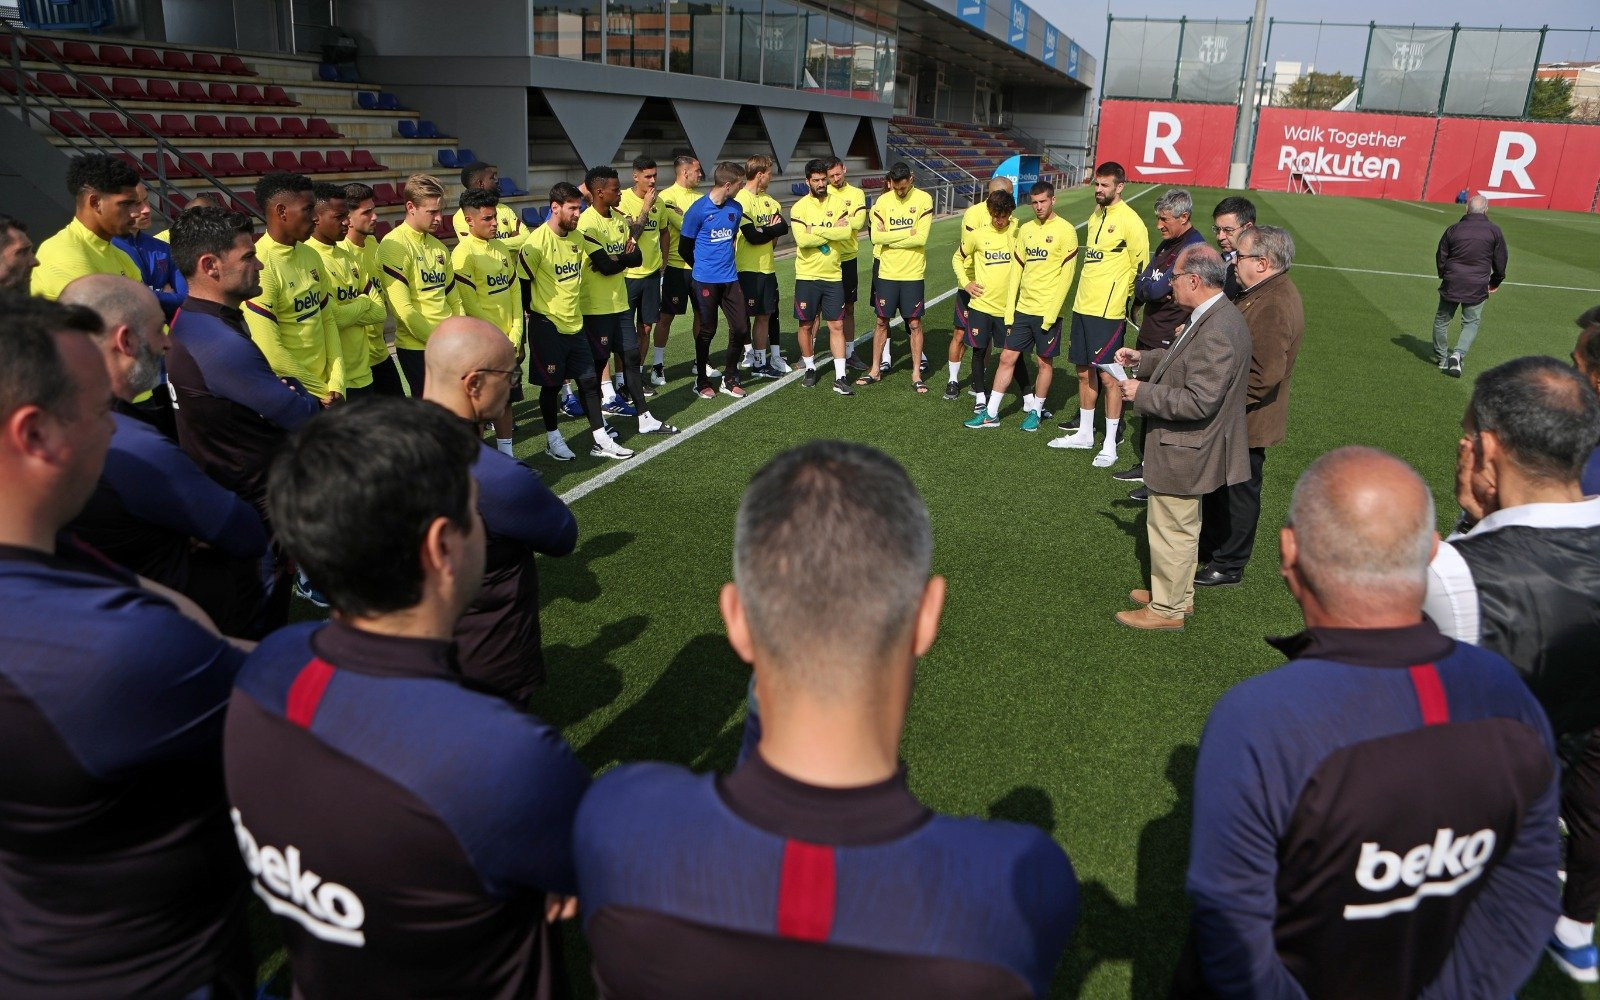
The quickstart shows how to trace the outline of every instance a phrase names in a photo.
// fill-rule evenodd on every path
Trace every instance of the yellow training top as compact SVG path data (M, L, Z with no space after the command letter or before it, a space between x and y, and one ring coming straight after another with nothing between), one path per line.
M513 253L518 250L527 236L517 211L503 202L496 205L496 237ZM469 233L463 209L458 209L452 220L452 225L458 239L465 238Z
M830 196L837 199L841 207L839 218L845 220L844 224L851 230L852 237L842 252L841 260L854 260L858 255L857 235L868 226L867 200L863 190L847 182L839 187L830 187Z
M75 218L61 230L41 243L36 250L38 264L31 276L30 295L56 300L67 284L84 275L100 273L121 275L142 285L144 279L130 255L107 240L102 240Z
M690 266L682 257L679 251L678 242L684 216L690 207L703 196L699 191L686 188L674 183L658 193L657 203L661 208L661 229L666 235L668 242L665 251L665 266L686 269Z
M790 212L790 230L796 244L795 273L796 280L817 280L840 281L842 277L840 264L845 243L854 243L854 236L842 212L846 207L830 195L820 199L808 194L793 205Z
M342 344L334 314L334 288L324 265L316 252L304 244L283 245L264 234L257 239L257 254L262 263L260 294L245 302L244 315L251 337L278 375L297 379L309 393L320 398L332 392L343 394L347 386Z
M532 282L531 310L546 317L562 334L576 334L582 331L581 288L583 277L583 245L576 230L563 238L546 223L531 232L522 249L520 263L522 280Z
M347 388L363 388L373 382L369 353L367 329L374 324L381 330L387 314L382 302L370 294L370 280L362 272L359 257L343 242L327 245L313 238L306 243L321 259L333 288L334 297L333 317L339 331Z
M662 268L661 230L663 210L659 197L652 203L650 211L647 215L643 212L644 200L629 187L622 191L619 209L632 223L637 224L643 216L644 224L637 238L637 243L642 255L642 262L640 266L627 269L624 273L624 278L645 278L657 273Z
M1013 216L1011 224L1003 231L997 231L992 224L964 233L956 255L957 265L955 269L958 286L964 287L974 281L983 287L982 295L972 296L969 308L1003 320L1008 325L1014 321L1016 293L1022 268L1015 251L1017 225Z
M401 349L423 350L433 329L447 317L464 314L448 251L435 236L402 223L389 232L379 244L380 278L388 301L396 316L396 346Z
M619 257L625 252L630 236L630 219L619 209L613 209L609 218L603 216L591 205L581 213L576 234L581 238L584 257L580 294L580 305L584 315L608 315L628 311L628 301L625 274L621 271L608 277L593 268L589 255L598 252Z
M356 263L362 285L362 295L376 304L380 318L376 322L362 325L362 331L366 346L369 366L381 364L388 356L388 346L384 336L388 310L379 277L381 268L378 255L379 240L369 237L360 247L353 243L347 235L338 245L350 253Z
M520 348L523 340L524 316L521 301L520 281L517 271L517 255L500 239L483 240L468 233L453 250L452 263L465 315L485 320L506 334L514 345Z
M742 189L735 194L735 199L742 208L746 219L759 229L782 219L782 212L780 203L768 193L758 194L747 189ZM735 249L735 260L736 270L741 273L775 274L774 253L775 241L754 246L744 239L741 231Z
M878 276L883 280L914 281L925 279L926 245L933 219L933 204L930 194L912 187L903 200L891 190L879 196L870 214L871 239L879 264Z
M1119 319L1124 317L1135 279L1150 258L1147 226L1135 211L1120 199L1108 208L1097 207L1089 219L1085 236L1082 268L1073 308L1074 312L1089 316Z
M1016 306L1016 312L1042 317L1046 328L1052 326L1060 315L1077 267L1076 261L1079 245L1075 227L1054 213L1047 223L1035 219L1019 227L1017 234L1017 249L1022 261L1021 283Z

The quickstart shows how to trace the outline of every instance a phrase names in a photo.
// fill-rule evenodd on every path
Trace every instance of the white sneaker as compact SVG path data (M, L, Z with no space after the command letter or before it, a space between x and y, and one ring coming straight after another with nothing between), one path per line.
M785 361L781 355L769 355L769 366L781 374L787 374L793 370L789 364Z
M747 348L746 352L739 363L738 367L745 369L751 368L755 366L754 348Z
M1117 459L1117 454L1115 450L1109 451L1101 450L1095 457L1092 462L1093 467L1104 468L1109 467L1116 463Z
M650 384L657 386L663 386L667 384L667 380L664 374L664 365L659 364L651 366L649 377Z
M548 456L558 461L569 461L574 460L576 456L564 440L559 437L552 441L547 441L545 452Z
M1094 438L1092 433L1087 435L1075 434L1063 435L1048 442L1049 447L1059 449L1079 449L1086 450L1094 448Z
M633 457L634 452L619 445L603 432L596 436L590 451L590 456L608 458L620 460Z
M714 369L707 365L704 370L705 379L716 380L722 378L722 373Z

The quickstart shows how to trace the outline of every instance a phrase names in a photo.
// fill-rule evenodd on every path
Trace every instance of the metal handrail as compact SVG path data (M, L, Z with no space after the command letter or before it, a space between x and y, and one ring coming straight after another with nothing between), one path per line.
M139 163L143 162L135 151L93 123L81 110L40 84L34 71L22 68L22 46L31 39L8 22L0 21L0 25L11 38L10 64L16 79L18 105L24 121L39 120L50 133L61 135L73 149L91 152L105 152L101 143L110 145ZM82 80L82 74L47 51L35 50L29 54L52 65L70 79L81 93L88 93L121 116L128 125L155 141L158 154L153 168L158 186L155 191L162 213L174 220L181 210L171 196L178 189L166 175L167 156L171 155L222 195L226 204L233 206L237 200L232 189L164 137L139 121L130 110ZM48 118L51 109L76 115L88 131L71 119L67 121L75 135L55 128ZM248 203L240 202L251 215L264 222L266 217ZM29 107L30 98L44 110Z

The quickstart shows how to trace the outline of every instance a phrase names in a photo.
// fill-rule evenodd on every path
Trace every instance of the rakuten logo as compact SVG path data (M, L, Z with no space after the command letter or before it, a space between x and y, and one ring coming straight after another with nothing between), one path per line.
M1528 169L1538 154L1538 144L1530 133L1513 130L1502 130L1498 136L1493 162L1489 175L1487 188L1478 192L1486 197L1495 200L1539 197ZM1494 190L1501 187L1508 176L1520 190L1515 192Z
M1370 156L1359 151L1340 153L1319 145L1313 149L1301 150L1286 144L1280 146L1277 164L1279 170L1296 172L1317 181L1356 181L1366 179L1399 179L1401 170L1399 158Z
M1482 875L1495 848L1496 834L1487 828L1468 835L1456 836L1451 828L1439 828L1433 842L1420 844L1402 854L1381 849L1376 842L1363 842L1356 870L1356 879L1361 888L1374 893L1389 892L1402 882L1415 891L1406 896L1374 904L1347 905L1342 913L1347 920L1377 919L1396 913L1414 911L1424 897L1451 896Z
M1152 110L1148 115L1144 145L1140 164L1134 169L1142 175L1170 175L1190 172L1177 152L1177 145L1182 135L1182 121L1178 116L1170 112ZM1166 162L1168 166L1155 166L1158 152Z
M325 881L310 869L302 869L300 851L292 845L281 850L271 846L261 847L248 829L243 825L240 810L232 809L231 816L241 854L253 879L252 888L272 912L293 919L320 940L357 947L364 947L364 907L358 896L345 885Z

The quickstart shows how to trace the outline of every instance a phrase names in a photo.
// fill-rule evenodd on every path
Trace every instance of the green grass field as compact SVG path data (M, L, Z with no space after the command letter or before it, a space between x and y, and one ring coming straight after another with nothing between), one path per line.
M895 370L887 381L844 399L819 386L749 382L754 399L703 433L645 461L667 439L636 437L625 420L623 443L644 450L628 463L544 458L536 405L524 403L518 452L565 495L598 474L621 474L573 501L581 538L573 556L540 562L549 681L531 708L559 727L596 773L624 761L655 757L703 769L728 769L739 745L748 670L727 647L716 608L717 587L730 578L734 514L746 479L772 454L810 438L841 437L879 446L905 464L929 503L935 534L935 569L951 582L940 638L923 663L902 749L917 796L937 810L1030 822L1049 830L1070 854L1083 887L1080 923L1056 977L1054 996L1164 996L1188 925L1183 885L1196 746L1211 705L1228 686L1282 662L1261 637L1299 630L1299 612L1277 576L1277 534L1295 477L1313 458L1338 445L1361 443L1391 450L1412 463L1435 488L1441 532L1452 523L1455 440L1474 374L1506 359L1535 352L1566 358L1575 338L1574 316L1600 300L1593 260L1600 216L1496 209L1511 249L1508 282L1490 301L1464 380L1446 379L1431 362L1434 249L1441 230L1459 216L1451 207L1252 192L1263 222L1287 227L1299 247L1293 278L1304 295L1308 329L1294 377L1288 441L1268 454L1260 541L1243 586L1199 592L1196 614L1182 633L1146 635L1115 623L1130 588L1145 585L1143 509L1085 453L1048 450L1054 426L1024 435L1015 397L1008 398L999 431L964 430L971 400L941 401L952 301L947 298L928 312L931 395L912 394L903 330L897 330ZM680 319L669 350L669 384L654 401L656 415L687 429L733 404L691 398L688 320ZM954 286L948 262L959 222L938 221L928 248L928 298ZM1545 965L1522 996L1588 996ZM1075 408L1076 383L1062 359L1048 407L1062 415ZM1075 189L1059 202L1069 222L1087 219L1092 196ZM1197 219L1209 236L1210 207L1229 191L1196 191ZM1124 194L1148 221L1156 195L1131 184ZM785 317L785 354L795 364L794 320ZM793 269L783 261L779 273L787 312ZM857 333L871 331L863 288ZM582 421L563 421L576 444ZM1116 469L1132 460L1126 444Z

